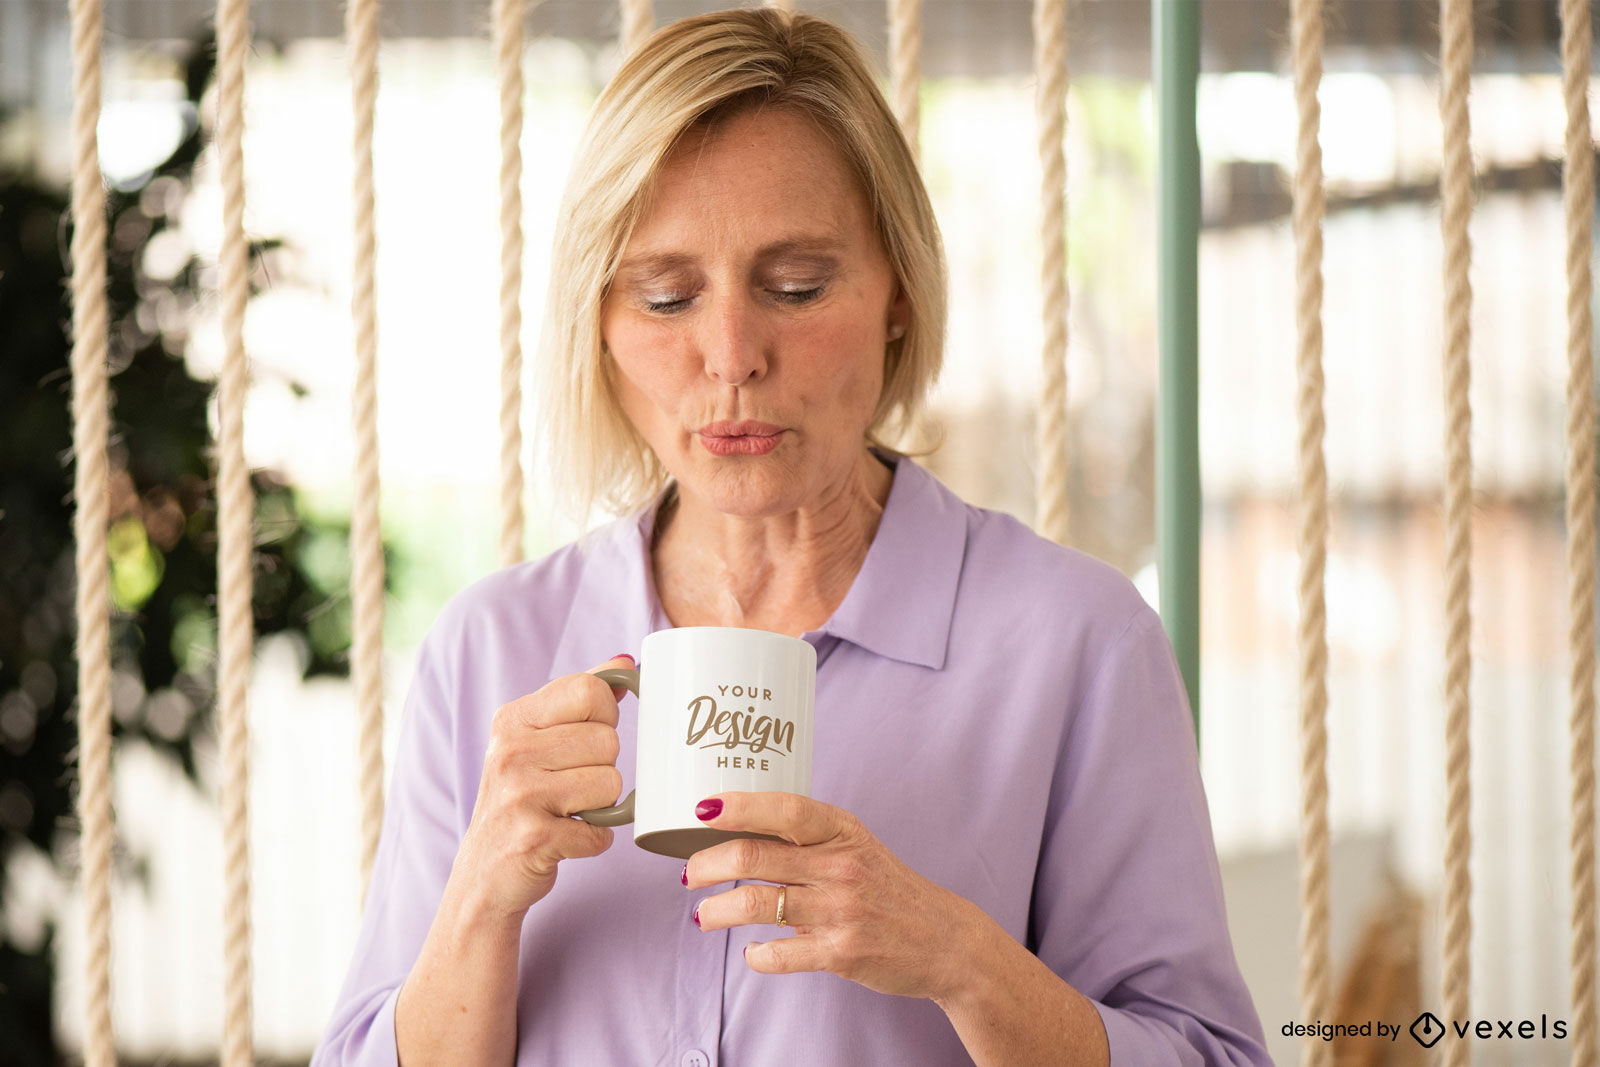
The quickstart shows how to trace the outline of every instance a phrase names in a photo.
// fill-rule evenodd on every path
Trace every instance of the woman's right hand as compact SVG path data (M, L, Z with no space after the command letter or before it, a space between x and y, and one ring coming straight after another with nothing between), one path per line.
M501 706L494 716L473 814L452 871L451 880L463 879L487 910L519 921L527 909L551 891L561 859L595 856L611 847L614 831L570 817L575 812L615 804L622 790L622 777L615 765L620 746L617 730L619 693L589 672L560 676L536 691ZM592 670L634 666L633 658L621 653Z

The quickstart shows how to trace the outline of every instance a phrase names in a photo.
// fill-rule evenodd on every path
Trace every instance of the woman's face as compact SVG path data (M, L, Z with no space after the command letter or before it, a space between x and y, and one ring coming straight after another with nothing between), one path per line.
M682 488L724 513L751 517L784 513L821 503L848 480L852 466L865 460L864 437L881 391L885 346L904 330L908 309L879 241L868 205L846 163L807 118L786 111L751 111L684 139L662 165L602 306L601 332L617 368L621 402L632 423Z

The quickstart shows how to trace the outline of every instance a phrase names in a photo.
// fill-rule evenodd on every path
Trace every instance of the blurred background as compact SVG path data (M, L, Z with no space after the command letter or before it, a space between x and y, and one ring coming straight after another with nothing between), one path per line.
M1442 465L1437 6L1417 0L1338 0L1330 5L1321 134L1330 200L1325 234L1327 450L1333 509L1328 581L1333 929L1340 1020L1407 1024L1438 997L1436 922L1443 826ZM209 135L208 5L190 0L107 0L102 160L112 194L116 807L119 831L113 950L114 1019L127 1063L212 1061L221 1019L221 861L210 716L215 642L209 390L221 358L214 267L222 213ZM255 244L246 448L260 494L257 616L261 637L252 695L255 1033L262 1058L305 1062L343 976L358 919L355 717L348 680L347 518L351 490L350 107L340 4L257 0L246 99L247 230ZM1478 194L1474 219L1474 1014L1497 1018L1569 1018L1565 585L1562 485L1565 366L1561 105L1555 0L1479 0L1471 110ZM1200 269L1200 423L1204 496L1201 754L1238 954L1279 1061L1294 1059L1296 909L1297 725L1293 259L1287 186L1295 136L1285 0L1203 0L1198 121L1204 173ZM7 1064L70 1060L79 1041L81 932L68 763L74 740L66 301L62 284L71 95L66 6L51 0L0 0L0 1050ZM391 737L419 640L448 596L496 566L498 114L485 0L390 0L385 4L376 143L383 519L390 563L385 668ZM1029 4L1022 0L925 0L922 165L944 232L952 279L947 364L930 419L943 439L925 463L966 499L1031 519L1040 338L1037 185ZM1142 0L1077 0L1072 6L1068 165L1072 544L1121 567L1154 602L1155 235L1149 4ZM618 61L613 5L547 0L532 11L525 68L525 351L536 350L556 203L589 106ZM529 555L543 554L579 531L558 513L529 445ZM886 68L887 27L880 2L801 3L857 31ZM1479 1064L1564 1064L1565 1041L1477 1045ZM1428 1062L1420 1047L1352 1045L1342 1063ZM658 23L718 5L657 0Z

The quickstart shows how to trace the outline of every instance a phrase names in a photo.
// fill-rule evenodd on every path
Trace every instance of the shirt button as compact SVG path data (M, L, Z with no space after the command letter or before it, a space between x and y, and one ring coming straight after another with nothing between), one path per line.
M691 1050L683 1055L681 1062L682 1067L709 1067L710 1061L706 1054L699 1050Z

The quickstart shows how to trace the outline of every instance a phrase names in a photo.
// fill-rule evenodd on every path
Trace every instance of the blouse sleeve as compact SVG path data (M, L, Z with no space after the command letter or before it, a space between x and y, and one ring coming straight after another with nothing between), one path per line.
M456 749L451 709L441 684L433 636L422 647L405 705L381 834L352 963L322 1039L312 1058L312 1067L397 1065L398 1060L394 1031L394 1009L399 990L417 958L438 907L459 846L460 833L452 818L459 809L456 785L452 778L452 758Z
M1158 616L1143 606L1105 653L1064 736L1035 886L1029 940L1038 956L1093 1001L1105 1025L1113 1066L1270 1065L1257 1016L1233 954L1191 719L1182 680Z

